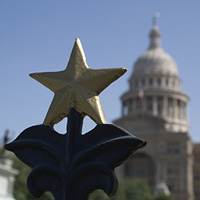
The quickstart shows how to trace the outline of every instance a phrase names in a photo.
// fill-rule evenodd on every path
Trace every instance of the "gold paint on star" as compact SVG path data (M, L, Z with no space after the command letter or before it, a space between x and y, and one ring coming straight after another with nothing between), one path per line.
M102 107L100 102L99 95L105 88L122 75L126 72L126 68L100 69L92 69L88 67L83 49L80 41L77 37L67 66L65 71L36 73L30 74L30 76L54 92L54 97L51 104L44 121L44 124L52 126L60 121L67 116L71 107L77 110L83 117L87 115L93 120L97 123L106 123Z

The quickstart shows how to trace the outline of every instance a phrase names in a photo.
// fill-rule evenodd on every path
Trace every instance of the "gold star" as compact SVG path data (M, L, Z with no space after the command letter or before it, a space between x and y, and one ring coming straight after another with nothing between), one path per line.
M54 97L51 104L45 119L44 124L52 126L60 121L67 116L71 107L77 110L83 117L87 115L93 120L97 123L106 123L102 107L101 106L100 100L98 95L109 85L118 78L126 72L126 68L100 69L95 70L88 67L83 49L80 41L77 37L67 66L65 71L36 73L30 74L30 76L54 92Z

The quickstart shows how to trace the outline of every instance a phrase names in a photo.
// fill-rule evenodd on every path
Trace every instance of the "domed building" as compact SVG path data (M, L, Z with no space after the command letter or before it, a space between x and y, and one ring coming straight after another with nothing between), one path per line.
M161 35L158 27L154 21L153 27L149 34L150 40L150 45L146 52L138 58L134 65L134 69L129 81L129 90L123 94L121 98L122 104L122 117L114 121L115 124L124 128L133 134L147 141L147 145L144 149L139 150L123 165L116 170L118 177L129 178L141 178L146 179L151 187L155 189L158 184L162 182L166 183L169 190L176 200L195 200L194 189L194 181L193 170L194 166L193 153L193 144L189 135L189 130L187 106L189 98L181 89L181 81L175 61L169 54L165 52L161 46L160 39Z

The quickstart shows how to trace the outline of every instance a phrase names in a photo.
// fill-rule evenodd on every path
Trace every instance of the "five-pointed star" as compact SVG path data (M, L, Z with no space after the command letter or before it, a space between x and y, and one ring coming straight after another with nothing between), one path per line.
M52 126L62 120L68 114L71 107L77 110L83 117L87 115L93 120L97 123L106 123L104 115L100 102L99 95L105 88L122 75L126 72L126 68L100 69L95 70L88 67L83 49L79 39L76 39L67 67L64 71L55 72L51 72L35 73L29 75L35 79L54 92L54 97L51 104L45 119L44 124Z

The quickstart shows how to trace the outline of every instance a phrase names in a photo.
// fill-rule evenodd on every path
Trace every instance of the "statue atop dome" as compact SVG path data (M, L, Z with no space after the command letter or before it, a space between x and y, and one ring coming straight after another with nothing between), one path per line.
M160 47L160 37L161 35L159 29L157 25L157 20L160 15L157 11L157 14L156 12L153 18L153 27L149 35L150 39L151 39L149 49L154 49Z
M157 25L157 20L159 16L160 18L160 13L158 12L156 12L153 18L153 24L154 26Z

